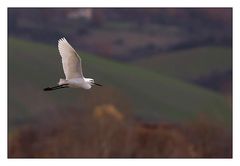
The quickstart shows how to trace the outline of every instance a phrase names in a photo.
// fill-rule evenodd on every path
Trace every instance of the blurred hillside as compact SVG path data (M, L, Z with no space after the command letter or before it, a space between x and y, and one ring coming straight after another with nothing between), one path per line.
M227 96L232 94L232 49L229 47L213 47L207 46L209 47L201 47L182 50L164 54L160 55L154 55L148 58L144 58L133 62L133 64L155 71L155 72L169 76L175 77L182 80L205 87L210 89L221 93Z

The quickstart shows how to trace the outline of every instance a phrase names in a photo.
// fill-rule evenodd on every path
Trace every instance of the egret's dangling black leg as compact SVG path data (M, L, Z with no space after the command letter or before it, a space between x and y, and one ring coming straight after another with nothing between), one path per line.
M61 85L60 85L52 87L48 87L43 89L45 91L58 90L56 89L68 88L69 87L68 84L63 84Z

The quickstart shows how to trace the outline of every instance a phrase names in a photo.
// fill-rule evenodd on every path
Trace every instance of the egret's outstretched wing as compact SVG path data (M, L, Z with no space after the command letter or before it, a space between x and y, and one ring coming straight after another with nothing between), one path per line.
M73 48L67 41L65 38L60 38L58 42L58 47L60 54L62 58L63 69L67 80L69 79L76 78L83 78L82 67L81 63L81 59L74 49Z

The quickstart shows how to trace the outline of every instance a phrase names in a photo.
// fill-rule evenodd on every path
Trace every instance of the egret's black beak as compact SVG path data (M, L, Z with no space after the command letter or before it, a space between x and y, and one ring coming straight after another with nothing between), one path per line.
M93 83L93 84L98 86L102 86L102 85L97 83Z

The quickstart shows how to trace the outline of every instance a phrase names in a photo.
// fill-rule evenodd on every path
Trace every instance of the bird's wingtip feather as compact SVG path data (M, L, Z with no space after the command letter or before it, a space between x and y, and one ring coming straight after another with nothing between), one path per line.
M58 43L63 42L67 42L67 41L65 37L63 37L59 39L58 42Z
M58 40L60 41L65 39L65 37L62 37Z

